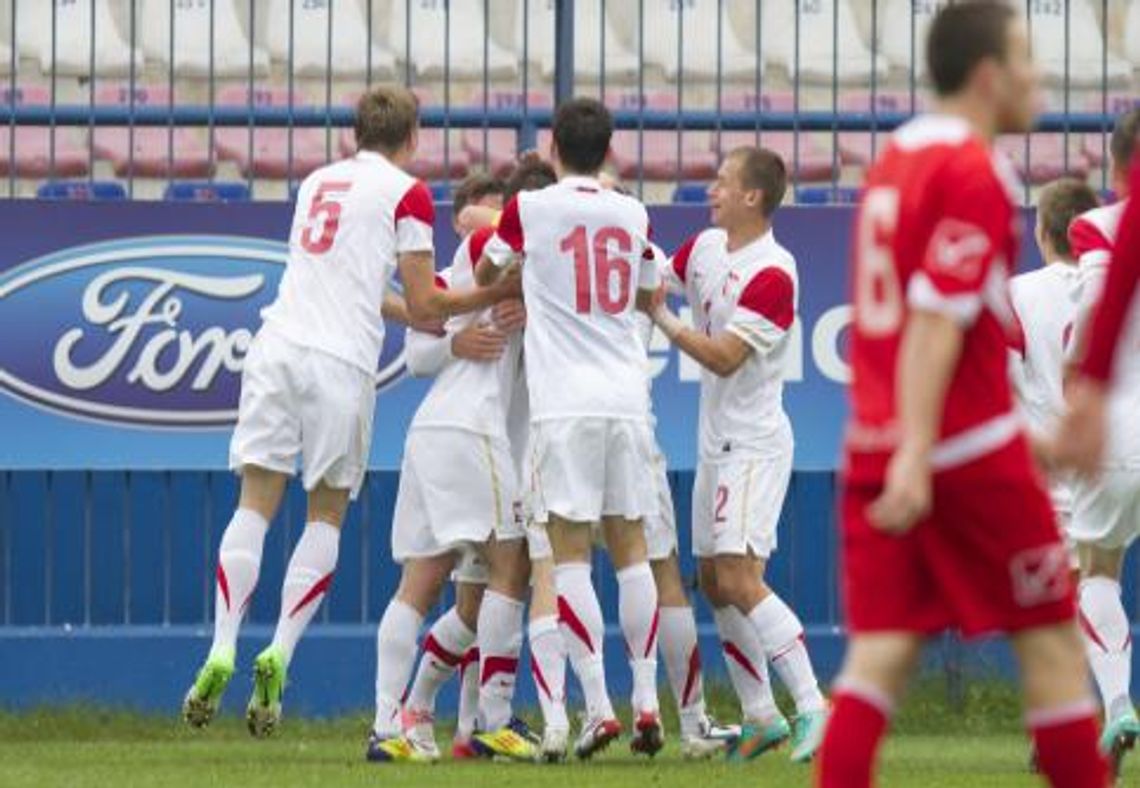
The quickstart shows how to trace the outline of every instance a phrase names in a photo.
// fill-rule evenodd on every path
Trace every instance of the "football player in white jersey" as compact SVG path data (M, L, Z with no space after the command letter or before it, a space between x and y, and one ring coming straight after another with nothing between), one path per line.
M1121 598L1120 579L1125 552L1140 534L1140 418L1140 326L1130 325L1124 336L1116 382L1109 404L1109 443L1103 469L1099 479L1078 479L1073 486L1073 506L1070 536L1076 542L1082 577L1079 587L1080 624L1084 633L1090 665L1104 705L1105 719L1100 745L1117 774L1123 755L1140 739L1140 723L1130 697L1132 654L1131 628ZM1081 353L1081 336L1100 297L1126 201L1136 197L1129 194L1128 167L1137 158L1140 110L1132 110L1118 118L1111 140L1114 190L1121 201L1083 214L1069 226L1069 238L1080 267L1082 281L1074 355Z
M805 647L801 621L763 581L766 562L777 546L776 529L792 471L793 435L782 404L784 369L799 296L795 259L773 236L772 217L784 195L787 173L780 157L766 149L745 147L727 155L709 192L714 227L695 235L676 252L666 273L672 287L683 292L692 307L696 328L687 327L660 302L652 313L654 321L678 348L702 364L698 468L693 494L693 550L699 561L701 586L714 611L730 671L745 711L745 727L732 756L749 759L792 737L794 761L810 760L821 741L827 711ZM766 660L771 662L795 700L797 713L791 730L774 703L766 678Z
M232 675L237 634L257 580L265 534L300 457L303 483L308 495L306 527L292 555L284 580L280 616L272 643L254 661L254 690L246 714L251 734L267 736L279 722L288 665L298 641L331 583L337 560L340 527L346 507L362 482L367 462L375 400L374 378L385 332L381 309L393 270L398 267L404 282L408 316L422 322L480 308L518 294L518 281L507 278L493 288L441 291L435 285L432 234L434 210L428 188L402 170L415 153L419 110L414 96L406 89L382 87L370 91L359 101L355 126L358 154L315 171L301 185L289 241L289 257L276 300L262 312L263 322L245 358L238 418L230 448L230 466L242 476L239 505L221 539L217 571L214 640L208 657L183 701L183 716L195 727L209 723Z
M636 333L635 307L648 307L658 283L657 268L647 259L649 227L645 207L632 198L603 188L597 178L609 149L613 126L609 110L593 99L574 99L559 106L554 117L552 154L562 180L544 190L520 194L508 203L480 266L481 281L496 281L496 271L522 256L522 279L528 319L524 340L531 418L530 494L535 522L545 525L553 551L560 622L571 664L583 687L588 717L574 748L577 755L587 759L622 733L606 688L603 658L604 621L591 577L591 558L594 530L599 524L618 576L620 621L633 668L634 750L655 753L663 744L656 690L657 593L648 560L643 518L656 509L650 482L652 436L649 431L644 348Z

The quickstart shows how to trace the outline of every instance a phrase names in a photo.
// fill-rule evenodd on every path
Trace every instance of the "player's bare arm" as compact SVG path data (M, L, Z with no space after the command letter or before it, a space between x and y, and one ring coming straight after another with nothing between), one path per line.
M405 289L405 297L410 318L415 321L441 319L482 309L508 298L518 298L521 294L520 280L517 273L505 272L503 276L487 286L463 290L443 290L435 285L434 255L430 252L415 252L401 255L398 262Z
M932 312L913 311L903 336L899 362L898 387L902 440L889 465L883 494L872 505L869 513L873 522L884 531L905 533L929 512L932 496L931 453L937 439L947 391L961 353L964 337L963 329L950 317Z
M727 377L735 373L744 363L753 351L751 347L736 335L727 331L710 336L702 333L688 326L664 304L660 304L650 313L654 323L672 343L702 366L720 377Z

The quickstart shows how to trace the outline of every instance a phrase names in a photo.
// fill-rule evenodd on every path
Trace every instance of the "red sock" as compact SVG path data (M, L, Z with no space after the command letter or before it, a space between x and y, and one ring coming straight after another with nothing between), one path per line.
M873 775L877 751L888 726L888 704L874 699L871 694L846 687L832 697L832 710L818 761L816 780L817 788L869 788L873 783Z
M1028 720L1035 744L1040 768L1054 788L1104 788L1109 785L1108 765L1098 750L1098 734L1090 704L1083 703L1069 710L1031 713Z

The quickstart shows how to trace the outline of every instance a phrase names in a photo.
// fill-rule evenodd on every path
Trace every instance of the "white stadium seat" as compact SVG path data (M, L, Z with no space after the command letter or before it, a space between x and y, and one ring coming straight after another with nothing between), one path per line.
M267 38L271 56L274 60L288 64L292 49L292 68L295 75L305 77L323 77L330 62L333 74L340 76L362 76L370 72L375 78L391 78L396 72L396 58L390 50L381 47L375 37L369 42L367 18L358 0L308 0L304 3L293 0L273 0L269 10ZM332 57L328 55L330 2L332 9ZM293 10L293 35L290 43L289 10L291 2Z
M109 0L87 0L83 2L72 0L23 0L16 8L17 31L21 53L37 58L42 73L51 73L53 63L53 24L54 39L55 74L72 76L86 76L92 73L101 76L122 76L129 73L133 57L135 68L142 69L142 52L131 48L116 25ZM92 36L93 32L95 48L92 62Z
M931 22L938 9L948 4L948 0L888 0L880 8L877 20L878 32L878 49L894 67L909 71L912 66L912 36L913 40L913 61L918 79L925 80L927 71L925 53L926 36Z
M168 0L145 0L142 17L142 38L145 54L168 67L171 63L171 7L174 11L173 67L179 76L206 76L210 74L211 34L211 11L208 3L172 3ZM241 23L234 0L214 0L213 17L213 73L215 77L242 77L250 74L251 42ZM269 55L261 47L253 47L253 70L256 75L268 74Z
M574 68L575 74L589 80L597 80L601 75L603 49L601 32L602 18L601 0L578 0L575 4L575 28ZM554 21L553 0L522 0L527 6L525 24L529 30L526 57L530 62L538 64L542 78L548 80L554 76ZM621 14L615 2L607 2L606 10L604 58L605 76L607 80L627 81L635 78L638 71L638 61L636 53L636 28L630 31L632 38L622 40L617 29ZM521 2L515 12L515 52L521 62L524 54L523 37L524 14Z
M447 0L391 0L390 44L402 59L409 57L405 50L409 12L411 17L411 58L418 76L440 77L445 71L445 62L451 76L457 78L483 77L485 67L491 78L511 78L517 74L518 64L516 56L486 36L484 0L466 0L452 3ZM484 59L484 43L487 50Z
M1140 68L1140 0L1131 0L1124 23L1123 37L1125 54L1135 68Z
M720 44L718 53L718 0L644 0L645 57L647 62L661 67L668 79L715 79L719 73L730 80L755 76L755 55L742 44L729 19L726 6L721 3ZM623 4L624 14L631 17L637 31L638 3Z
M1063 84L1066 77L1066 27L1068 27L1068 59L1067 76L1071 85L1097 87L1105 83L1121 83L1131 78L1131 66L1110 51L1105 62L1103 33L1092 7L1087 0L1071 0L1068 4L1067 16L1064 0L1029 3L1029 21L1034 54L1045 76L1056 83Z
M837 76L839 82L845 84L867 82L873 71L881 77L886 75L887 63L880 53L874 57L861 38L850 0L815 0L799 3L799 46L797 55L795 10L798 0L774 0L763 4L762 55L766 62L782 65L793 78L797 72L803 81L828 84Z

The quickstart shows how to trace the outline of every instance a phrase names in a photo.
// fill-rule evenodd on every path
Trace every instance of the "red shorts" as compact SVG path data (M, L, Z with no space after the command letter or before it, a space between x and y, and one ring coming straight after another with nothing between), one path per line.
M881 494L882 484L849 484L842 492L844 587L848 625L851 632L900 631L930 634L953 627L968 636L1015 631L1074 620L1075 608L1068 553L1058 531L1051 502L1036 479L963 479L941 474L935 478L932 515L902 536L887 535L871 526L866 515L867 506Z

